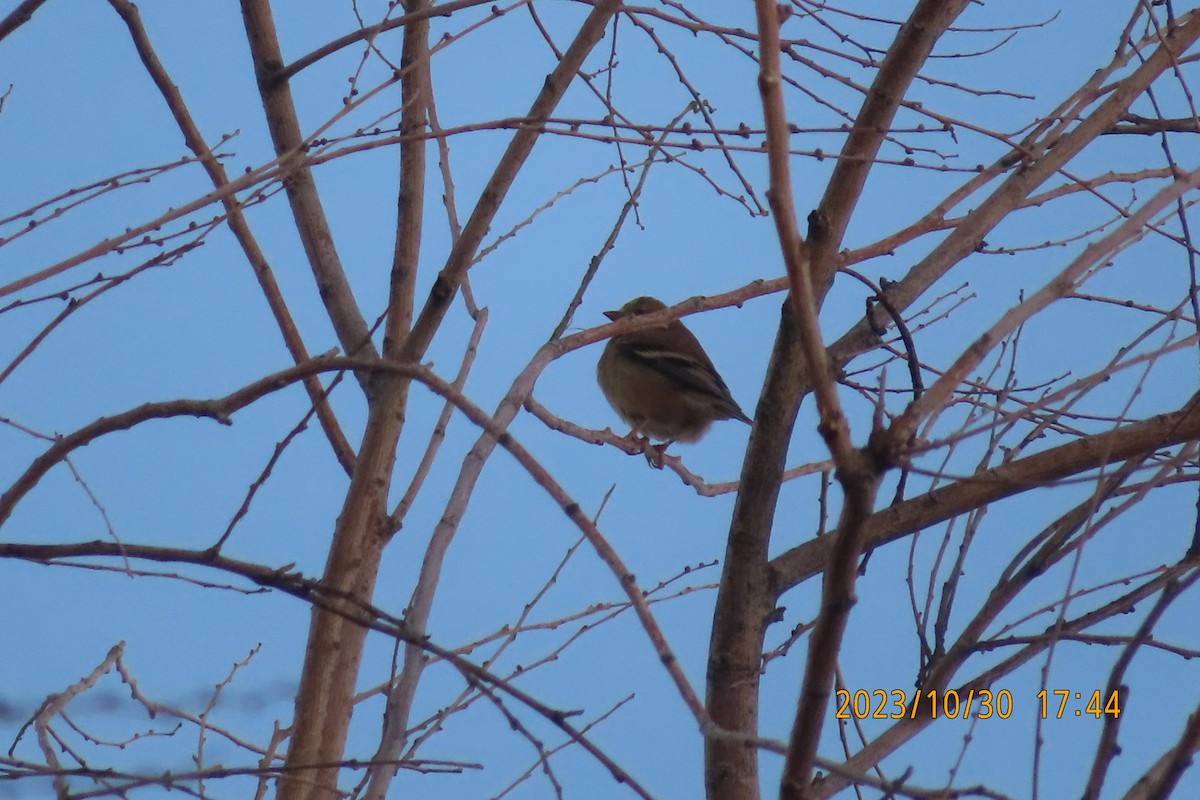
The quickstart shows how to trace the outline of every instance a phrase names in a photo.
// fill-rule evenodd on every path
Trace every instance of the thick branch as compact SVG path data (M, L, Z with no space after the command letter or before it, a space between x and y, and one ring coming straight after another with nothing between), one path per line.
M110 0L111 4L125 22L144 66L165 100L189 148L199 159L216 190L228 188L230 181L219 159L212 153L190 113L179 90L172 81L157 56L141 21L137 7L127 0ZM227 191L220 199L226 213L228 224L253 270L294 362L298 364L307 361L310 357L265 256L251 230L235 194ZM355 456L327 400L324 388L313 375L303 381L314 407L320 424L339 462L348 474L352 471Z
M562 97L617 6L616 0L607 0L595 7L535 100L529 114L530 124L516 132L436 280L420 317L406 335L408 301L404 298L415 270L420 222L408 215L401 224L390 299L399 303L389 308L387 361L412 364L420 359L441 322L490 223L541 132L542 126ZM365 601L371 598L387 533L386 503L403 415L407 380L394 375L371 383L369 416L358 462L336 529L324 580L348 595ZM354 690L366 632L333 612L317 611L311 628L294 725L297 732L288 754L288 765L336 764L342 757ZM336 796L337 767L325 767L309 775L307 782L284 781L280 800L327 798ZM418 170L423 180L424 168L414 162L424 157L424 144L419 138L402 158L402 214L416 214L423 203L416 183ZM405 69L426 73L428 66L424 42L416 43L416 33L427 29L420 23L405 37ZM405 96L404 127L424 127L425 102ZM403 83L405 91L421 91L428 79L424 73ZM409 614L409 623L418 634L425 624L420 614Z
M883 143L890 130L897 111L913 79L929 57L936 42L968 4L970 0L924 0L918 4L890 47L855 119L855 123L848 136L820 203L818 214L826 234L823 238L825 243L813 258L813 283L822 298L832 282L837 265L834 257Z
M715 725L750 735L757 732L758 695L763 637L774 607L774 592L766 562L769 541L787 450L803 393L812 385L800 344L801 330L809 329L810 343L820 341L814 318L836 268L836 252L869 170L909 83L944 29L965 4L964 0L924 0L913 13L913 25L902 28L879 73L852 130L820 208L811 219L809 239L803 255L794 248L800 235L781 235L785 259L807 258L808 288L788 276L792 288L812 292L814 315L806 325L796 318L791 303L786 301L742 470L710 641L707 701ZM706 787L709 800L732 798L751 800L759 797L757 755L732 741L706 740ZM843 429L828 431L847 463L848 435ZM873 483L861 485L855 499L867 502L873 492ZM790 184L776 184L787 176L772 174L773 186L790 192ZM825 369L823 354L806 360ZM776 219L782 233L796 222ZM760 14L776 15L759 3ZM774 214L782 212L772 197ZM770 103L764 106L765 113L773 114ZM768 58L765 43L760 58Z
M814 292L810 249L800 235L793 198L790 170L790 135L782 89L779 47L779 10L774 0L759 0L756 4L760 44L760 69L758 81L764 113L770 181L767 193L789 281L791 302L795 313L804 367L812 382L821 419L820 430L837 464L848 467L852 454L848 428L839 402L822 341L818 313L819 299Z
M428 95L431 90L428 40L429 23L427 17L409 23L404 32L402 59L403 78L401 83L402 109L401 132L416 136L403 142L400 149L400 183L397 204L396 239L390 280L388 311L384 337L384 358L393 358L400 352L411 325L416 278L419 263L426 179L426 142L420 135L428 129ZM397 712L395 691L389 692L381 741L374 760L377 764L368 769L367 800L383 800L396 770L390 764L401 757L406 738L407 711ZM383 374L378 399L380 412L394 417L397 435L402 424L410 383L399 376ZM406 659L425 660L425 652L417 645L409 642L404 649ZM406 10L411 14L428 10L430 0L409 0ZM381 530L376 535L387 536L388 532ZM416 630L423 634L423 629L417 625Z
M1007 313L973 342L920 398L914 400L893 426L890 435L893 447L902 447L914 433L921 422L947 405L952 394L993 348L1037 313L1074 290L1084 274L1145 235L1147 224L1166 206L1200 184L1200 169L1180 176L1171 184L1153 196L1107 235L1089 245L1056 276L1030 297Z
M806 796L832 685L837 656L854 599L857 557L862 538L862 524L873 509L880 468L851 445L849 427L842 410L822 342L808 246L800 238L792 196L789 162L789 138L779 61L779 10L774 0L759 0L756 4L760 45L759 86L763 104L770 174L768 195L789 279L791 306L797 322L799 344L806 373L811 377L820 419L819 430L835 461L837 477L844 491L841 527L843 532L824 579L821 608L810 636L803 684L784 765L781 796L788 799ZM829 232L824 225L817 225L826 244ZM859 192L854 190L847 204L851 207Z
M872 549L981 506L1146 452L1200 438L1200 395L1195 395L1180 410L1123 426L1062 445L986 471L878 512L866 521L865 548ZM825 570L837 534L806 542L779 555L770 562L773 584L779 594Z
M602 37L608 22L619 5L618 0L598 0L554 70L548 75L542 88L526 116L527 122L514 136L489 180L431 289L427 300L406 341L399 359L406 362L420 360L438 327L499 207L541 133L544 125L563 96L589 53Z
M33 14L47 0L23 0L13 10L0 21L0 42L22 25L29 21Z
M929 254L911 268L903 279L888 286L888 299L902 312L953 267L980 247L985 237L1035 190L1123 117L1131 103L1145 92L1152 82L1173 65L1175 58L1194 44L1200 34L1200 11L1191 11L1179 18L1163 39L1163 43L1129 76L1113 85L1105 100L1065 134L1048 141L1028 142L1026 151L1012 154L1023 160L1007 179L966 216ZM880 341L870 319L863 318L830 347L830 353L837 363L844 364L856 355L874 348Z
M1170 119L1146 117L1130 113L1121 116L1121 120L1107 133L1118 134L1158 135L1169 132L1192 133L1200 133L1200 121L1193 117Z
M241 0L245 28L268 126L276 153L283 169L283 180L298 232L324 304L343 350L349 356L377 356L369 331L354 297L336 249L311 169L305 161L302 136L289 83L279 77L283 62L269 0ZM365 388L366 374L357 376Z
M790 439L798 411L798 398L805 387L801 367L803 361L791 303L785 302L764 386L754 415L755 419L740 476L740 489L736 498L715 610L708 658L706 703L711 720L721 728L752 736L758 731L760 664L764 634L774 611L774 594L767 565L769 539ZM709 800L756 800L760 794L757 753L742 742L709 737L705 740L706 794Z
M1193 765L1195 753L1200 752L1200 705L1189 716L1184 729L1175 745L1156 761L1154 765L1142 775L1125 796L1125 800L1155 800L1171 796L1183 774Z
M404 374L383 370L365 378L369 409L359 459L334 531L323 581L364 603L371 599L387 534L387 503L399 439L403 429L410 381ZM425 186L426 143L420 135L427 129L425 92L429 81L428 18L413 22L405 31L401 83L401 133L417 134L401 143L396 240L389 283L387 315L384 326L384 357L390 361L401 362L403 345L411 320L412 300L421 247ZM343 756L366 630L334 610L314 609L297 698L292 740L286 766L335 765ZM279 796L284 800L337 797L337 766L325 766L300 778L284 778ZM388 779L391 769L376 767L369 770L373 785ZM427 0L411 0L410 11L425 7Z

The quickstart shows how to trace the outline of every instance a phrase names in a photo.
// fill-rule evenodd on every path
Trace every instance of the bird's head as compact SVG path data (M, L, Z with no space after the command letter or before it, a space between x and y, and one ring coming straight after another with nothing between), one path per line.
M624 318L638 316L664 310L667 306L656 298L648 296L642 296L630 300L619 309L602 312L606 317L613 321Z

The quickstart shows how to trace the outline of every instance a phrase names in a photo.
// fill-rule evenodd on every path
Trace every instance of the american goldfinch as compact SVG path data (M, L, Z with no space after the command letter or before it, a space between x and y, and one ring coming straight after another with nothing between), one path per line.
M609 404L632 429L631 436L643 435L672 442L692 442L698 440L716 420L736 419L746 423L751 422L736 402L696 337L677 319L659 325L618 335L609 340L597 364L597 380ZM643 296L631 300L618 310L603 312L611 321L665 310L666 305L654 298Z

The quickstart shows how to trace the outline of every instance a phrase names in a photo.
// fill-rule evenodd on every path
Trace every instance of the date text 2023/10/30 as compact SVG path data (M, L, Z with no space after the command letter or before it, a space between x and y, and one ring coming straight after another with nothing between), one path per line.
M932 718L966 718L974 714L979 719L999 718L1008 719L1014 712L1013 694L1008 690L993 691L989 689L912 691L876 689L872 691L839 689L836 693L837 707L836 719L916 719L918 714ZM1117 719L1121 712L1119 691L1115 690L1106 693L1100 690L1074 691L1063 689L1043 690L1036 693L1037 711L1042 719L1090 716L1098 719L1104 715Z

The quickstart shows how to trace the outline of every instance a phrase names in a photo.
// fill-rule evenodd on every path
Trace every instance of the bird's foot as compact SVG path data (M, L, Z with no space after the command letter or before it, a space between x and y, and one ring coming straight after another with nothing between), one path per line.
M630 444L632 448L638 448L632 452L640 451L644 456L651 467L660 470L664 468L665 458L665 450L672 442L671 440L658 444L652 444L648 436L644 436L635 428L623 438Z
M666 456L665 450L673 442L667 441L657 445L651 444L647 438L643 445L643 452L647 461L652 468L659 470L663 469Z

